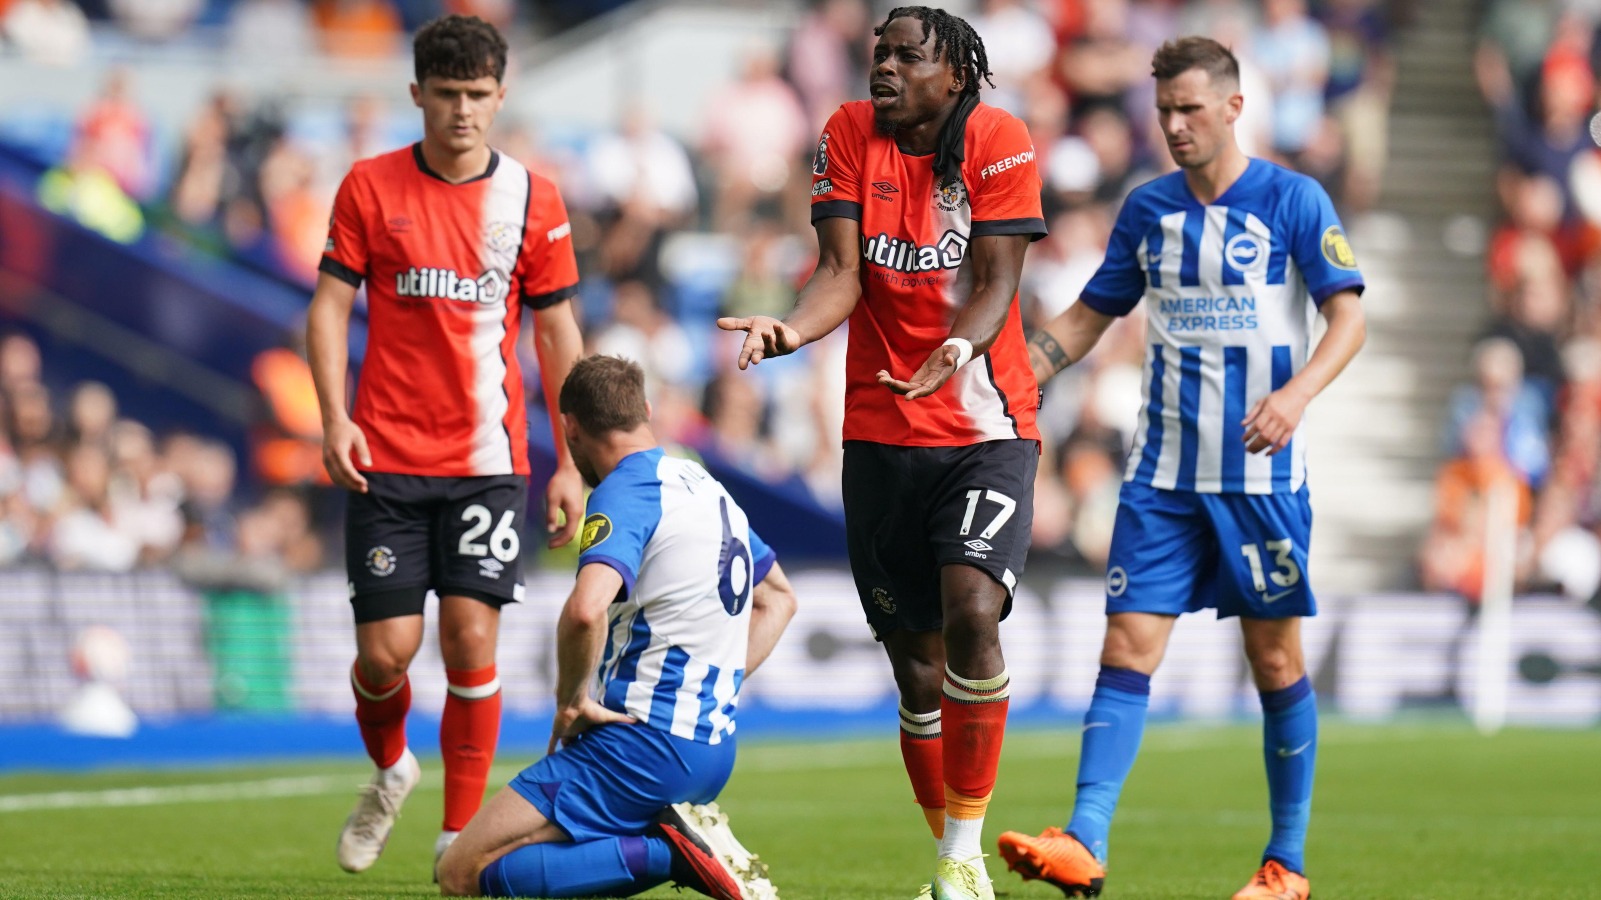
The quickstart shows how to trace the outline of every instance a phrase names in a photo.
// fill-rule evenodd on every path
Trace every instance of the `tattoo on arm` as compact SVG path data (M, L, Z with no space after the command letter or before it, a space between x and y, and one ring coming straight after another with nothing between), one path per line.
M1028 345L1031 355L1044 362L1049 372L1054 375L1069 366L1072 362L1067 353L1056 339L1044 330L1038 330L1029 338Z

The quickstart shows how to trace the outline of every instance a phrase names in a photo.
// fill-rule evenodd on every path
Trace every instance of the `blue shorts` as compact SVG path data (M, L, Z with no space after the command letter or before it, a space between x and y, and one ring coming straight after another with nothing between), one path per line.
M680 802L705 803L714 800L730 776L735 758L735 744L731 735L716 745L694 742L644 724L613 724L585 731L573 742L522 771L508 784L577 842L643 833L665 806Z
M1316 603L1308 581L1308 549L1312 518L1307 487L1295 492L1266 495L1205 493L1163 490L1127 481L1121 490L1109 556L1106 583L1106 613L1139 612L1174 615L1215 607L1219 618L1234 616L1269 619L1316 615Z

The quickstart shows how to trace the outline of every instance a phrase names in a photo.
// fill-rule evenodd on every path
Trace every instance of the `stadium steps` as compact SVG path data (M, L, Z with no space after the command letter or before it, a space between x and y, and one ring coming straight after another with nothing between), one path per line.
M1417 21L1397 37L1397 86L1391 109L1389 155L1378 212L1347 222L1368 282L1369 339L1364 352L1308 413L1309 465L1318 528L1312 563L1320 589L1329 594L1414 586L1416 548L1433 512L1433 480L1443 454L1442 435L1450 393L1466 377L1468 349L1486 314L1482 240L1495 212L1493 186L1496 149L1492 119L1477 91L1472 70L1475 0L1433 0L1417 6Z

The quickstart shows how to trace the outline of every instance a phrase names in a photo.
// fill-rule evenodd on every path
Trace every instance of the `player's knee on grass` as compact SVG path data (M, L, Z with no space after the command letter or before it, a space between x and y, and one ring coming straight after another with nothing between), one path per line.
M388 647L373 647L359 653L356 663L364 682L374 685L390 685L402 678L407 672L414 653L407 653L399 649Z
M1305 673L1304 658L1298 641L1291 643L1262 641L1252 642L1247 640L1246 651L1257 687L1261 690L1278 690L1297 682Z
M441 896L480 896L479 876L483 867L489 862L474 859L474 854L454 843L440 859L438 866L438 878Z

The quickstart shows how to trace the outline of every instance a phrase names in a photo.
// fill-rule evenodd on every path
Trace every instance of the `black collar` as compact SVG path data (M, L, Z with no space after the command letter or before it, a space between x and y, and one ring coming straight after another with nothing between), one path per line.
M479 175L460 182L451 182L435 171L427 164L422 149L421 142L412 144L412 152L415 163L421 172L444 183L454 185L463 185L490 178L495 172L498 166L500 157L499 153L491 148L491 155L485 171Z

